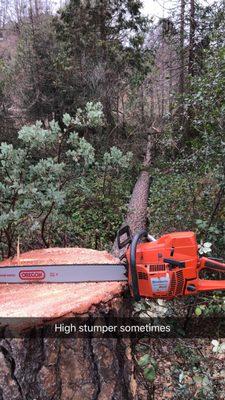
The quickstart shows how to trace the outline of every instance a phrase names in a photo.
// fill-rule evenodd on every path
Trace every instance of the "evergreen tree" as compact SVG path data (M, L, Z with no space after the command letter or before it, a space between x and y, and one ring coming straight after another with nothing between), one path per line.
M74 104L83 104L87 99L102 101L107 123L112 127L115 123L114 113L117 114L120 98L120 93L124 88L134 68L142 68L142 45L144 38L143 34L147 26L147 19L141 15L141 0L115 0L111 1L107 0L87 1L71 0L55 21L57 32L61 47L58 58L59 82L62 96L65 96L65 106L68 111L74 108Z

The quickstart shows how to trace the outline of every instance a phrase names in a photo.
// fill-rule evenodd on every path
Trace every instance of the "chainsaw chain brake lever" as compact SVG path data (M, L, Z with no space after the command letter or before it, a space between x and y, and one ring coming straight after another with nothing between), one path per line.
M131 230L129 226L127 225L120 229L117 235L117 243L119 250L120 250L126 246L131 244L132 240L133 239ZM148 235L147 233L146 238L149 242L155 242L156 240L156 238L149 234ZM121 240L121 239L124 235L125 237L125 239Z
M120 250L126 246L131 244L132 240L132 235L130 227L127 225L123 227L119 230L119 231L117 235L117 243L119 250ZM121 240L121 239L124 235L125 237L125 239Z

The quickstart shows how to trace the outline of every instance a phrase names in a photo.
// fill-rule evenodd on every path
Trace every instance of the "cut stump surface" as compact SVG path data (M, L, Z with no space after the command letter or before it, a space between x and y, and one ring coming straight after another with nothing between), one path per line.
M121 282L100 282L98 283L64 283L50 284L46 283L40 284L33 283L25 284L0 284L0 317L50 318L51 319L76 315L86 313L92 306L103 302L107 302L121 293L126 284ZM119 263L117 259L105 251L100 251L82 248L53 248L49 249L36 250L21 254L19 263L17 257L0 262L0 266L11 265L18 265L22 266L31 265L62 264L103 263Z

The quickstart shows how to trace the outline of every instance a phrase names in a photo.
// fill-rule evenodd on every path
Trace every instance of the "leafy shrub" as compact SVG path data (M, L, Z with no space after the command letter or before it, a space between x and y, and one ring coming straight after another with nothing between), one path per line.
M132 153L123 154L120 149L113 147L96 161L95 150L91 144L79 134L79 129L86 126L93 127L101 126L103 122L103 115L101 103L88 103L83 111L79 108L74 118L67 114L63 116L64 126L62 130L56 121L50 121L48 129L44 128L39 120L35 125L23 127L19 132L20 147L15 147L11 144L1 143L0 150L0 194L1 198L0 209L0 223L1 253L2 257L9 256L15 252L18 236L24 250L32 247L79 244L95 247L104 247L107 241L112 241L124 210L124 203L128 196L129 186L127 179L127 173L132 157Z

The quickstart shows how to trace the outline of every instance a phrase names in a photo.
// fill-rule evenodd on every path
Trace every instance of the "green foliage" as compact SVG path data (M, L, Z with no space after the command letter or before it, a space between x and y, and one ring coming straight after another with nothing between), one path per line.
M192 230L196 232L200 245L199 252L220 257L225 257L224 247L225 243L225 162L224 121L225 99L224 88L225 56L223 40L225 30L224 17L224 4L220 3L217 8L206 7L196 4L195 48L194 55L195 64L192 76L186 76L186 85L185 92L182 96L182 107L177 108L177 113L173 111L169 116L160 139L160 145L157 149L162 156L157 156L155 163L155 168L152 174L154 178L149 199L149 213L150 229L153 234L158 235L171 230ZM176 117L180 124L175 128ZM207 251L207 242L212 244Z
M16 147L11 144L2 143L0 149L0 175L1 179L0 190L1 197L0 210L0 231L2 246L2 256L12 254L15 249L17 237L20 236L24 250L33 244L34 239L39 245L60 244L66 241L67 236L73 236L68 242L84 243L93 247L104 246L106 242L113 239L123 213L123 203L128 193L125 188L129 188L129 182L122 188L131 160L131 153L125 154L114 146L96 162L94 148L87 140L74 130L89 126L101 126L103 122L103 116L101 104L88 103L84 110L78 109L76 115L72 118L68 113L64 115L65 128L61 129L56 121L50 121L48 129L44 129L41 122L37 121L35 125L25 126L20 130L18 136L22 147ZM86 242L91 232L94 241ZM118 216L113 215L118 208ZM27 232L31 233L27 237Z
M159 165L153 174L154 178L150 191L149 208L150 232L156 236L172 230L194 230L197 234L199 243L212 243L212 254L221 257L225 256L224 250L225 238L224 232L225 226L224 197L222 190L223 186L222 167L223 160L216 153L216 149L213 158L200 157L202 153L205 143L199 150L193 150L193 155L186 157L182 154L173 164L165 158L163 165Z
M188 343L179 341L175 347L175 353L177 353L181 356L182 356L185 361L185 364L193 368L194 367L198 366L200 361L200 357L199 354L190 347L189 348Z
M95 103L91 102L88 102L83 110L80 108L78 108L76 114L75 118L73 118L67 113L63 115L63 122L67 127L70 125L74 125L78 127L86 126L87 127L98 127L102 125L103 125L103 108L101 103L99 102Z
M220 314L221 316L224 314L225 308L225 301L223 296L223 292L218 291L218 292L213 293L213 295L209 297L202 297L201 299L201 303L196 307L195 312L196 315L199 316L201 315L206 317ZM219 331L219 327L218 325L218 329ZM215 275L214 278L215 280Z
M118 97L123 96L124 88L129 86L132 76L138 72L142 72L142 77L146 73L144 60L147 52L143 45L144 41L144 35L148 28L148 19L141 14L141 2L137 0L121 1L122 0L85 2L78 0L71 0L53 21L59 45L59 51L55 59L54 64L59 74L56 81L59 98L60 96L67 111L78 105L82 106L87 99L98 101L102 102L108 129L115 125L115 120L118 108Z
M104 166L110 168L110 169L117 168L122 168L126 169L129 167L132 157L133 156L131 152L129 152L124 155L123 154L121 150L114 146L110 149L110 152L106 152L104 155L103 162L104 162Z
M200 307L196 307L195 312L196 316L200 316L202 313L202 308Z
M55 32L52 25L52 16L44 13L35 17L32 12L20 24L20 31L18 44L16 53L12 68L12 73L11 87L8 87L9 91L9 95L11 99L16 97L17 101L17 107L23 110L29 120L34 121L38 119L44 119L50 116L62 114L65 110L62 106L62 99L59 95L57 84L58 73L55 67L55 59L59 51L59 47L56 38Z
M25 145L30 145L28 146L32 149L39 147L37 148L45 148L46 145L50 146L56 141L57 137L57 133L61 132L60 131L60 128L56 129L47 130L42 128L42 123L41 121L37 121L35 125L31 126L25 126L19 131L18 136L19 139L24 142Z
M156 361L148 354L145 354L138 359L138 364L143 370L143 374L146 380L152 382L150 381L154 381L156 377L157 365Z

